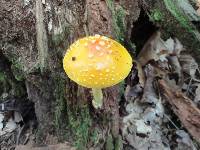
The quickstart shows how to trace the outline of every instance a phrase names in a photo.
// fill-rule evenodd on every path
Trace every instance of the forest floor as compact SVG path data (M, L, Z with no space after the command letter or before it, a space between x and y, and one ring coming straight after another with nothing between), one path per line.
M195 60L187 51L182 43L176 38L170 38L164 41L160 36L160 32L158 31L151 36L140 52L132 70L126 83L125 88L122 92L120 104L120 127L121 135L123 138L124 149L130 149L134 148L139 150L154 149L179 149L191 150L200 149L198 142L199 142L200 138L200 72L198 63ZM20 126L20 124L23 120L22 114L17 113L17 111L14 111L13 119L10 114L4 115L0 114L0 121L7 120L4 126L2 121L0 123L1 146L8 149L12 149L13 146L20 141L29 146L18 146L16 150L28 149L34 142L34 135L31 129L26 129L24 133L24 126ZM50 136L48 140L52 145L48 145L49 149L74 149L67 143L63 144L53 145L57 143L58 139ZM34 150L38 150L43 148L36 148ZM26 107L31 107L31 105L26 105ZM12 140L17 139L17 142Z

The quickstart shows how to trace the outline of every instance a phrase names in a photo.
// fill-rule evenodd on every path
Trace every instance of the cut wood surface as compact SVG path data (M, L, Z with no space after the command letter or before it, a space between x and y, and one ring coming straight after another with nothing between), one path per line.
M174 91L172 87L171 87L163 80L159 80L159 85L161 89L161 92L164 97L164 99L168 101L172 107L171 107L175 114L177 115L184 126L195 139L200 142L200 111L189 98L185 96L182 92L178 91Z

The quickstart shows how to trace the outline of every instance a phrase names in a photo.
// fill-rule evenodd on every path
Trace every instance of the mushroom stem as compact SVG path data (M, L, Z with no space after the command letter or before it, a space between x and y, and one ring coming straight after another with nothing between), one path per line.
M96 109L101 108L101 107L103 103L103 98L102 89L100 88L92 88L92 90L93 98L94 98L92 102L93 105Z

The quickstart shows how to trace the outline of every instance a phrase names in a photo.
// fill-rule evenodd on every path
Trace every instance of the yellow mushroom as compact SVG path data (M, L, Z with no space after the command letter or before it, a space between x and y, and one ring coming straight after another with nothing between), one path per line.
M132 59L130 55L126 49L119 43L105 36L95 35L96 36L91 36L80 39L71 45L67 51L64 57L63 62L63 66L65 71L69 78L75 82L80 85L88 88L92 88L93 96L94 97L93 104L94 108L100 108L103 102L102 101L103 97L101 89L112 86L117 84L126 78L130 71L132 67Z

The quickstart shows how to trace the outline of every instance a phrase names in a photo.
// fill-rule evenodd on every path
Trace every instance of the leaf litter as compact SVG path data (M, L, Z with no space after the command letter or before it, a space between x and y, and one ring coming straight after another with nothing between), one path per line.
M198 64L195 60L187 51L180 41L176 38L170 38L165 41L161 37L159 30L158 32L154 33L146 43L138 55L137 62L137 73L132 72L132 77L130 83L126 86L125 95L126 102L125 107L127 114L123 119L121 129L124 141L130 146L138 150L148 149L155 150L161 149L163 150L174 149L178 150L187 149L195 150L199 148L195 141L200 142L200 111L199 107L200 97L200 84L199 79ZM136 84L135 81L139 81Z
M0 103L0 149L12 149L13 145L17 145L23 143L23 144L27 142L29 139L28 134L25 134L31 132L33 131L23 130L28 127L33 128L36 124L36 117L34 111L34 106L32 102L24 99L22 99L8 98L8 99ZM23 136L22 134L23 131Z

